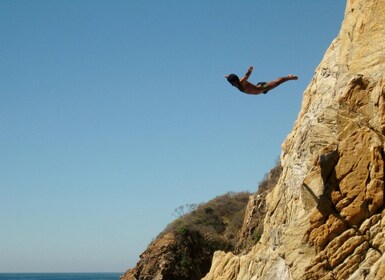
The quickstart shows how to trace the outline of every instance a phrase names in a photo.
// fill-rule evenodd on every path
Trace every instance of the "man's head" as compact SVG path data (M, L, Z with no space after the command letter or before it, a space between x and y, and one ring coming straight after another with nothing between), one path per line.
M238 76L234 74L229 74L231 75L225 76L225 77L232 86L238 87L240 85L240 81Z

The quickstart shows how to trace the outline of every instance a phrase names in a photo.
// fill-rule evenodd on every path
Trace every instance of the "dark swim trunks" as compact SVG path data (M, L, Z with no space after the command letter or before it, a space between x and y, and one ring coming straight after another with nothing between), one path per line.
M260 82L256 84L258 85L256 86L260 86L264 89L265 89L267 90L263 91L263 94L266 94L269 90L268 86L266 82Z

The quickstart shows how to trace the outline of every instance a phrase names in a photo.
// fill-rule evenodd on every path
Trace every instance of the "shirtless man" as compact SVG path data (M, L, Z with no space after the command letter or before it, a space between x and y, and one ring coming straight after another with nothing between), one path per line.
M270 82L260 82L256 84L251 84L253 83L248 82L248 77L249 78L253 70L253 66L250 66L245 76L240 79L237 75L233 74L227 75L225 77L231 85L237 88L242 92L255 95L263 93L265 94L279 85L287 81L292 80L297 80L298 78L297 76L291 75L284 77L277 78L277 79Z

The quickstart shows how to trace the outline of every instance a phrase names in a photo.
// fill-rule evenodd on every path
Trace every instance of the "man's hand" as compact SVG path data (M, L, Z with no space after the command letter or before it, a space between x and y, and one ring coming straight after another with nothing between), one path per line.
M250 72L254 71L253 70L253 66L250 66L248 70Z

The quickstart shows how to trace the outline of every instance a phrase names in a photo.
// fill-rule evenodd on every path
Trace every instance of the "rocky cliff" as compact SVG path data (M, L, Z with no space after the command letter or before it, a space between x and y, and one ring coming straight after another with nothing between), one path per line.
M263 232L257 244L248 253L241 255L216 251L210 271L204 280L281 279L385 279L385 227L384 182L385 104L385 0L348 0L343 23L339 34L327 51L303 97L302 107L293 129L283 144L281 158L283 170L276 186L267 196Z

